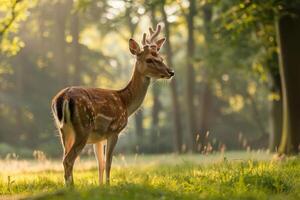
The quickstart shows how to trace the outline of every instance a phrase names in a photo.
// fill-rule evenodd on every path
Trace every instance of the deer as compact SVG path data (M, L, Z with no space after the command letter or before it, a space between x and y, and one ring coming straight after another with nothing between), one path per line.
M143 32L142 41L142 49L134 39L129 39L129 49L131 53L135 58L135 63L133 73L129 82L124 88L118 90L88 87L72 86L61 90L52 100L51 108L56 127L57 127L63 148L63 162L65 186L74 186L73 173L73 167L76 159L83 149L86 144L93 144L94 151L98 166L98 171L99 185L103 185L103 175L105 169L105 174L106 184L110 185L110 173L114 149L118 140L119 133L126 127L129 117L135 113L141 105L146 95L151 79L171 79L174 75L174 71L167 66L160 54L160 50L166 40L165 38L157 39L162 27L159 23L155 29L149 27L149 35Z

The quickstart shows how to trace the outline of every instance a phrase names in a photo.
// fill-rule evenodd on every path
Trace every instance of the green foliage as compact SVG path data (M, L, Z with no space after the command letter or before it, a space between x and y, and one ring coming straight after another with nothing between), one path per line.
M34 6L35 5L35 1L12 0L2 0L0 6L0 13L2 17L0 20L0 55L3 54L11 56L12 55L16 55L23 46L24 48L24 42L22 42L20 38L15 34L19 31L20 25L20 23L25 20L28 16L28 10Z
M24 155L22 149L42 150L52 157L61 155L60 142L54 127L50 112L50 102L55 93L66 86L79 85L116 89L124 86L130 77L134 59L128 51L128 38L133 37L140 42L142 34L151 23L151 9L153 8L158 22L162 21L161 8L163 3L167 13L174 56L173 60L176 76L179 103L182 107L180 114L183 122L183 143L188 147L186 100L186 63L189 58L186 54L187 31L186 20L189 5L187 1L108 1L89 0L35 1L4 0L0 7L1 16L5 16L0 21L0 43L1 62L0 67L0 141L16 147L12 153ZM222 144L231 149L251 147L242 145L239 137L240 133L247 142L268 133L268 118L270 99L281 99L277 89L270 91L271 76L278 76L277 46L275 36L274 18L283 1L225 1L197 1L195 17L195 58L193 62L195 70L195 109L198 125L207 116L201 116L203 100L204 87L207 83L212 91L210 117L208 125L209 141L214 144L214 150L218 151ZM155 145L152 140L152 98L150 90L143 107L145 132L142 143L138 144L132 120L118 144L117 151L136 153L138 148L146 153L171 152L173 148L172 99L169 83L156 81L155 85L160 91L159 125ZM211 7L212 21L204 21L204 11ZM9 151L4 147L0 155L5 156ZM11 19L14 19L8 29L4 29ZM75 35L78 27L78 36Z
M290 199L298 199L300 187L300 163L299 159L289 159L291 160L281 162L259 161L231 161L225 160L214 164L200 165L194 162L175 165L154 165L130 166L119 168L113 168L112 173L112 182L110 186L103 186L99 187L97 184L97 170L95 169L75 172L75 188L70 190L63 188L63 174L59 171L40 171L37 173L31 172L11 174L9 178L7 174L1 174L0 190L0 194L5 195L30 196L35 195L42 199L99 199L99 197L106 199L182 199ZM143 162L148 162L147 159Z

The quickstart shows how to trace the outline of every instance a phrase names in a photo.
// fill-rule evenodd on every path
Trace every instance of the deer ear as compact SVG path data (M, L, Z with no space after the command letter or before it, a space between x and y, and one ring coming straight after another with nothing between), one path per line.
M164 43L166 39L167 38L162 38L156 41L157 48L157 50L158 52Z
M133 55L137 55L140 51L140 49L139 45L134 39L130 39L129 42L129 47L130 51Z

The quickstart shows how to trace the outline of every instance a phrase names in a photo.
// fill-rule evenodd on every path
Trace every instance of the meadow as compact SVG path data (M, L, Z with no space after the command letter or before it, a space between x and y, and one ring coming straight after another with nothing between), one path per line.
M75 188L64 188L62 168L60 161L47 159L37 160L5 159L0 161L0 189L1 199L300 199L300 158L294 157L279 161L272 159L273 155L265 152L229 152L224 154L198 155L159 155L155 156L137 155L129 156L119 155L114 157L111 185L99 187L97 180L97 170L95 161L91 158L80 159L76 161L74 177L75 181Z

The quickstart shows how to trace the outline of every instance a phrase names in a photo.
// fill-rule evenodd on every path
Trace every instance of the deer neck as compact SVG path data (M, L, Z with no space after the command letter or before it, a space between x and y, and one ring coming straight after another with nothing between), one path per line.
M122 100L127 108L127 111L129 116L137 110L141 105L146 95L147 90L150 83L150 78L143 75L138 71L137 67L139 63L137 62L136 62L134 71L130 81L129 82L126 87L119 91L120 96Z

